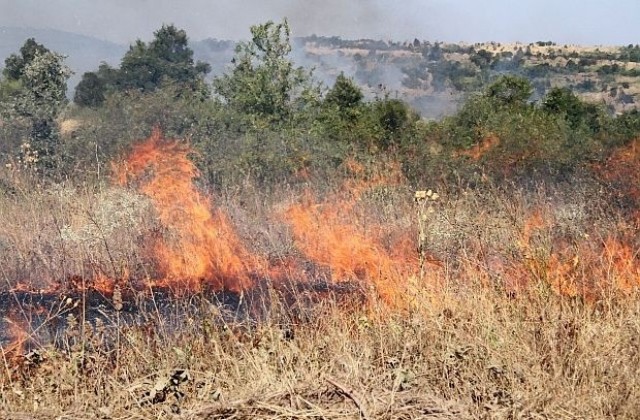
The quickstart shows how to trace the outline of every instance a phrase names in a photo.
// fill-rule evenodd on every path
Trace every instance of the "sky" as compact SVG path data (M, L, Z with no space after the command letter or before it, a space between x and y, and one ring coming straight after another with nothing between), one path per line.
M186 31L192 41L207 38L230 39L245 39L249 37L249 27L254 24L288 17L294 37L314 34L329 36L336 35L346 39L367 38L400 41L422 40L456 42L531 42L548 40L563 44L606 45L623 45L640 43L640 0L407 0L401 1L381 0L101 0L0 0L0 26L55 29L87 35L127 45L137 39L149 40L163 23L173 24Z

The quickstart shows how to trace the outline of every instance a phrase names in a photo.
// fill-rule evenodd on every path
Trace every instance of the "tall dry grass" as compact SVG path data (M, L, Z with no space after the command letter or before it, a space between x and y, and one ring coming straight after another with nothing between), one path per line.
M596 185L585 182L567 186L542 186L535 189L490 186L443 191L424 228L428 260L423 278L406 278L406 308L394 311L372 294L365 305L355 298L350 306L340 295L301 309L284 303L292 298L275 285L264 289L267 316L258 321L232 317L210 294L175 300L168 317L148 308L134 323L120 322L125 313L106 308L99 322L78 316L77 301L63 301L58 308L65 319L52 344L33 332L27 323L15 325L29 342L22 352L9 352L5 341L0 372L0 417L68 419L101 418L372 418L637 418L640 398L639 362L640 304L636 296L638 233ZM22 282L37 288L76 275L90 278L98 273L116 279L125 271L141 279L155 270L147 258L150 238L164 233L147 198L125 189L71 185L42 187L30 185L0 197L0 238L3 288L7 290ZM223 209L250 250L276 262L302 257L290 226L281 219L282 209L299 200L302 192L291 186L266 194L249 184L216 196L215 203ZM345 217L389 249L409 237L418 245L414 191L403 185L371 187L358 198ZM607 250L607 242L631 247L626 266Z

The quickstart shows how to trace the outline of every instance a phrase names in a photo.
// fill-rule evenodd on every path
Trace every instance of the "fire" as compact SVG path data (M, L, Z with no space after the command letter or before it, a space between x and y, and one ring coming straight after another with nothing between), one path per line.
M388 193L387 188L407 184L397 163L364 165L352 158L346 162L345 169L351 176L338 191L321 199L310 191L278 214L290 228L298 253L271 259L251 252L236 232L228 216L195 186L199 173L189 157L192 151L186 143L164 137L155 129L149 138L134 146L129 157L113 166L113 180L118 186L135 188L152 202L160 231L148 232L149 242L141 250L153 267L144 278L138 278L125 266L115 274L96 271L90 279L75 274L53 282L47 290L35 290L29 282L16 283L11 293L25 296L25 302L34 302L26 314L9 313L2 316L8 325L5 335L12 343L2 351L18 354L38 339L33 325L40 320L26 315L53 307L62 293L89 300L96 295L109 299L128 283L138 293L142 283L145 291L160 286L170 299L179 294L206 290L240 292L258 286L256 280L272 280L275 289L290 280L311 285L324 274L339 291L345 281L364 285L392 310L414 309L427 301L436 302L445 284L478 280L482 286L493 286L497 278L514 297L527 287L545 282L555 293L563 296L597 298L608 288L628 296L640 286L640 262L634 233L614 232L609 235L562 238L554 233L554 220L551 205L530 210L517 232L514 243L480 244L472 248L469 256L453 256L449 265L431 260L425 274L421 272L416 251L416 225L410 228L380 223L370 216L367 194L373 198L377 192ZM635 146L615 159L625 162L636 162L639 155ZM497 140L489 139L473 152L481 154L498 145ZM309 263L322 270L305 270ZM624 180L619 176L610 179Z
M365 191L374 187L393 185L397 185L401 177L399 167L395 165L378 170L366 170L362 165L354 160L348 160L345 167L355 176L343 185L343 193L331 195L325 202L316 202L308 191L301 203L291 205L285 213L285 218L292 228L297 248L309 259L329 269L332 281L337 282L357 280L370 283L383 302L394 308L405 307L408 279L417 272L417 259L410 257L415 254L406 240L397 242L395 252L390 251L382 244L383 228L374 224L365 229L357 224L354 210L357 202Z
M362 196L366 191L376 187L400 185L404 179L400 166L398 162L386 162L368 167L368 168L353 158L350 158L345 161L344 166L347 172L352 177L344 182L342 186L342 190L348 193L356 200Z
M191 148L184 142L163 137L159 130L154 130L150 137L134 146L129 157L114 166L114 183L122 187L130 187L147 196L154 208L160 230L147 233L148 242L141 251L153 267L144 278L136 278L123 261L121 269L95 272L91 278L71 274L50 284L47 290L35 290L30 282L16 283L11 293L24 297L10 300L28 309L20 313L9 310L1 316L6 325L3 339L11 341L1 349L5 355L20 355L39 341L39 324L49 322L52 308L63 308L57 303L61 294L69 293L77 303L82 295L83 306L64 309L82 311L91 306L91 299L98 296L122 310L122 295L113 290L124 290L126 300L135 295L125 286L128 282L137 297L142 283L145 291L161 286L169 302L177 295L206 290L240 292L250 289L261 291L257 280L271 280L275 290L284 290L291 280L312 286L325 275L331 284L325 290L353 290L343 284L352 282L364 287L393 311L420 309L423 305L436 305L446 284L478 280L482 286L493 286L497 279L512 296L526 296L526 288L546 283L548 289L559 295L595 300L610 292L623 296L632 295L640 286L640 262L636 234L614 229L606 234L564 237L556 233L552 203L530 210L516 234L514 243L481 244L471 250L470 258L454 256L451 264L429 262L430 268L422 275L416 250L416 227L398 226L377 222L370 211L378 192L385 198L389 188L407 184L397 163L363 164L354 159L346 161L345 170L350 176L338 191L321 199L311 191L278 214L290 228L298 253L271 259L252 252L236 232L228 216L195 186L199 172L190 159ZM638 203L637 177L638 141L613 157L608 168L615 172L614 161L624 163L629 169L630 182L619 172L608 173L609 179L622 186L634 203ZM489 138L468 156L475 159L500 143ZM304 270L310 265L321 270Z
M180 289L198 290L205 284L217 289L239 291L251 286L250 272L259 265L257 259L246 250L225 215L219 210L212 210L210 201L194 187L194 181L198 176L198 171L188 156L191 151L188 146L175 140L165 139L157 128L146 141L135 146L129 158L124 163L115 166L116 182L120 185L135 183L138 189L153 200L160 221L166 231L154 244L154 258L159 268L158 284L176 286Z
M553 219L541 209L536 209L525 221L518 244L523 258L520 264L528 274L529 279L546 281L552 290L559 295L572 297L581 296L589 300L594 300L604 292L613 291L629 294L640 285L640 257L632 245L633 238L622 236L617 238L613 233L601 240L596 240L588 235L569 243L551 235ZM536 239L539 236L546 236L544 250Z
M631 246L613 238L607 238L604 243L602 259L601 271L603 275L609 274L615 283L614 285L620 290L626 293L630 293L635 288L640 287L640 258L637 250L634 251Z
M456 156L465 156L475 161L478 161L490 151L497 147L500 143L500 138L494 134L490 134L485 136L481 141L475 144L471 148L461 151L454 154Z
M152 279L152 284L173 287L178 290L199 290L205 285L217 290L240 291L251 287L256 277L278 280L292 276L290 265L268 266L264 259L249 252L235 232L226 215L219 209L213 209L210 200L195 188L194 182L199 173L189 158L190 147L175 140L165 139L158 129L148 139L135 146L129 157L122 164L114 165L115 181L120 186L132 185L153 201L161 225L165 231L154 241L152 258L159 269L156 278ZM297 246L308 259L328 268L334 282L359 280L371 282L384 301L398 307L403 288L402 281L411 271L410 251L391 254L380 244L380 229L374 227L366 231L355 226L351 212L355 203L366 190L383 185L397 184L401 178L401 171L397 164L365 169L363 165L352 159L344 166L355 177L343 185L344 197L332 197L332 204L315 204L309 197L300 204L291 206L286 213L286 218L293 228ZM108 290L109 280L101 277L94 283ZM295 278L305 281L313 280L296 273Z
M611 154L604 164L595 165L595 169L602 179L610 184L613 190L613 196L622 202L628 208L631 220L635 225L636 229L640 228L640 138L637 138L628 144L618 148Z
M16 314L10 314L5 319L6 327L6 331L2 334L10 340L10 344L2 349L5 355L13 358L26 353L26 349L30 338L27 332L26 322L19 322L22 318Z
M346 209L335 203L318 204L307 201L307 202L291 206L285 214L293 229L297 247L310 259L330 269L332 280L336 282L353 280L370 281L382 300L393 307L401 307L403 296L406 286L404 282L411 273L414 263L405 256L394 256L381 245L379 240L373 232L365 232L358 228L349 216L348 205Z

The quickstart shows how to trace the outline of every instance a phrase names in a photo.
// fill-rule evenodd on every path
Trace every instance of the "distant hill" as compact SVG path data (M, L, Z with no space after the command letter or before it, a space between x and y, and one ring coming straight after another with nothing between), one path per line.
M386 94L405 100L427 117L438 117L453 113L469 94L483 90L500 75L510 74L528 78L534 89L533 100L541 100L553 87L567 87L587 101L603 105L613 114L640 108L640 45L607 46L558 45L550 41L525 44L521 43L503 44L494 42L469 44L422 41L400 42L365 39L357 40L344 40L338 37L325 37L311 36L296 40L298 62L307 65L315 65L318 74L333 76L340 71L351 77L367 92L371 92L375 95Z

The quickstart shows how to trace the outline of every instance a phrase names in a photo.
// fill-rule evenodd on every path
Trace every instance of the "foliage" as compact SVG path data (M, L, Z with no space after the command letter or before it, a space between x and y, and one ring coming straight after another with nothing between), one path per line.
M477 87L477 69L473 66L466 65L456 61L441 60L428 67L433 79L432 83L436 91L442 91L448 87L452 87L461 91L467 91Z
M319 93L317 87L313 85L310 72L301 67L296 67L288 57L291 51L289 23L285 20L277 24L271 21L251 27L252 41L242 42L236 46L236 53L231 72L214 79L214 91L228 106L245 115L275 123L281 123L287 121L294 111L316 101Z
M84 74L82 80L77 87L74 97L74 102L81 106L98 106L103 103L107 94L116 91L129 91L152 92L166 83L179 83L186 91L199 92L203 96L209 95L204 83L204 77L210 70L210 66L202 62L195 63L193 57L193 51L188 45L188 38L185 31L177 28L173 25L164 25L154 33L154 39L148 44L140 40L136 41L129 49L122 59L120 69L114 69L105 64L101 65L97 72L89 72Z
M596 132L599 130L603 116L597 106L581 101L570 89L566 88L554 88L546 96L543 101L542 107L545 111L563 116L567 121L571 129L576 130L583 124L592 132Z
M20 55L14 54L7 59L4 73L5 78L0 85L1 110L5 117L15 120L19 125L21 120L26 122L27 131L23 133L26 138L22 140L20 151L14 149L12 153L20 153L19 159L26 165L36 170L50 171L58 165L60 157L57 153L59 149L56 119L67 105L66 92L66 83L72 71L64 65L64 57L49 50L32 39L28 39L20 50Z
M481 49L470 57L471 62L473 63L481 69L488 69L492 63L494 58L492 53L484 49Z
M23 77L26 68L27 68L37 55L43 55L51 51L34 40L34 38L28 38L20 49L20 54L11 54L5 61L5 67L3 71L4 77L9 80L18 81Z
M627 112L615 118L602 106L587 102L577 96L578 89L616 93L612 102L633 101L634 86L628 80L603 83L596 65L598 55L578 54L565 66L544 62L559 53L561 49L535 51L537 65L525 60L525 50L499 52L495 45L465 47L440 43L416 42L405 45L367 40L353 41L312 37L317 44L370 50L355 57L357 71L369 77L387 78L378 63L399 58L383 52L403 48L403 85L453 94L451 101L461 101L455 114L436 122L422 119L401 96L384 91L368 98L355 80L342 72L325 91L314 79L312 72L294 64L291 58L290 28L286 20L280 23L269 22L251 27L251 41L237 44L231 69L214 80L211 94L203 79L209 68L194 61L186 33L171 25L160 28L151 42L136 41L124 56L118 68L102 63L96 71L84 74L73 98L78 107L67 107L63 89L66 73L45 48L31 39L9 60L0 88L2 151L11 156L56 156L58 169L66 174L101 174L106 163L125 151L135 139L146 137L155 126L161 128L168 137L183 138L192 143L197 153L193 156L206 183L228 186L249 178L264 185L301 179L310 174L335 174L350 157L373 162L382 159L396 159L413 182L436 173L441 178L471 179L478 173L495 179L535 173L551 177L577 170L607 155L608 150L640 134L637 113ZM569 77L572 66L592 73L575 81L577 89L551 88L551 77ZM80 122L79 127L60 133L58 122L63 117ZM589 70L575 64L580 58L594 64ZM19 149L26 142L30 149Z
M487 88L485 95L499 105L504 106L524 106L533 93L533 88L531 84L528 80L521 77L509 75L505 75L500 77Z
M372 109L377 124L381 130L381 134L377 144L383 149L387 149L392 146L402 143L404 137L411 129L413 124L419 117L406 103L398 99L392 99L386 96L385 98L376 100L373 104Z
M77 105L89 107L96 107L101 105L105 100L105 92L106 88L105 81L95 72L87 72L83 74L83 76L76 88L73 100Z
M156 90L165 79L173 81L195 89L203 76L210 71L209 66L203 63L194 63L193 52L189 47L186 32L178 29L172 25L164 25L154 33L154 38L148 45L139 40L132 46L122 59L120 68L121 88L125 90L135 89L143 92Z
M346 77L344 73L340 73L337 78L332 88L326 93L324 100L324 105L330 107L335 107L335 108L343 118L353 120L357 115L358 109L362 105L362 101L364 96L361 89L357 86L353 80Z

